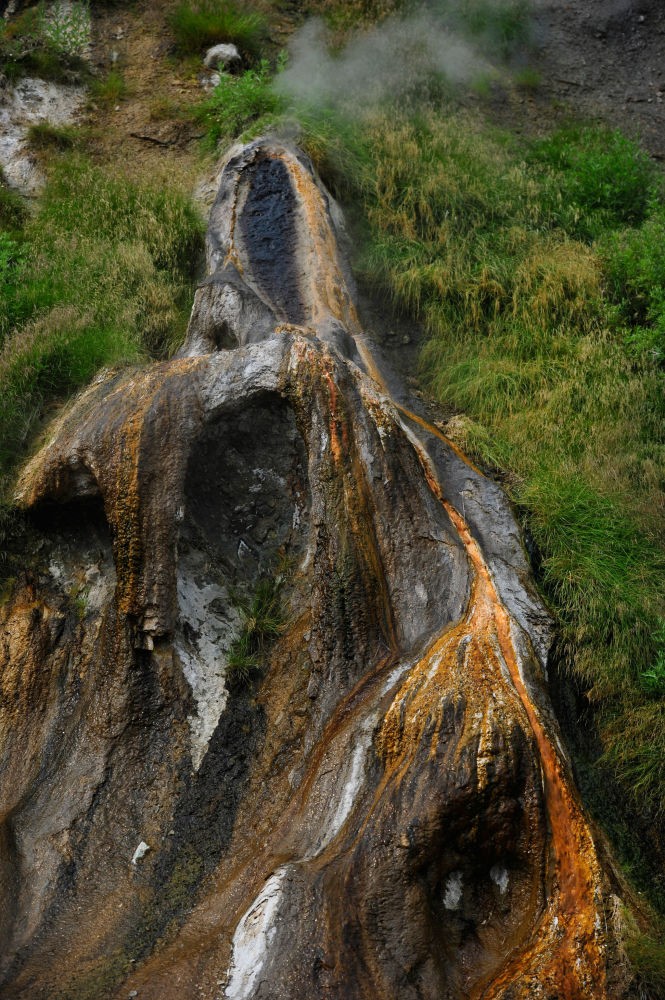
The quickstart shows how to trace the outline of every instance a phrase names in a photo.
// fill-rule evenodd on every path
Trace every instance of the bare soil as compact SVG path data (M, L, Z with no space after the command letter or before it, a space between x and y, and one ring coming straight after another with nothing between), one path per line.
M541 83L532 99L522 98L526 119L549 118L553 115L595 119L620 128L633 137L638 138L655 158L665 160L665 2L657 0L534 0L533 47L530 63L541 75Z

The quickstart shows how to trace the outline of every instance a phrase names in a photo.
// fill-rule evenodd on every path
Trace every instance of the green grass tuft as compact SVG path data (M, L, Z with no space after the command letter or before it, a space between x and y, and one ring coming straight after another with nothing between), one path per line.
M91 82L89 90L91 101L106 108L115 107L129 96L129 88L120 69L111 69L104 77L96 78Z
M247 685L254 675L258 673L264 664L268 647L284 630L285 620L281 594L283 579L281 575L272 577L263 577L258 583L254 592L248 597L243 597L238 594L234 594L234 602L241 614L242 622L241 632L230 648L227 658L230 686L242 687Z
M68 151L76 147L81 142L81 130L75 126L67 125L59 126L46 122L40 122L29 126L27 137L29 145L36 150Z
M235 43L244 56L254 58L259 56L267 38L267 27L264 18L256 11L248 10L246 5L228 0L187 0L178 5L169 18L169 25L174 36L178 53L183 56L201 54L208 48L219 43Z
M284 103L272 88L272 74L268 61L262 60L257 67L248 70L239 76L222 76L221 81L207 100L202 103L197 110L197 119L206 127L206 144L213 149L222 141L228 141L239 135L246 137L269 129L283 109Z

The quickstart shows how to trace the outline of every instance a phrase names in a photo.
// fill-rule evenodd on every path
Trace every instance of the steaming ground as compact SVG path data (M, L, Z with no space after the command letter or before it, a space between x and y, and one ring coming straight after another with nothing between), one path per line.
M460 85L460 100L478 105L496 122L520 131L539 132L571 118L586 118L620 128L641 141L654 156L665 160L665 4L660 0L532 0L532 14L525 40L511 54L510 70L532 70L539 85L527 92L507 86L511 71L500 67L501 41L487 36L477 44L465 39L450 12L455 0L438 0L439 14L423 10L407 19L394 17L352 39L340 53L331 55L322 21L309 21L291 36L289 66L278 78L277 88L291 100L363 110L390 94L406 95L433 74L441 74L452 84ZM475 97L468 85L482 79L504 84L493 88L492 97Z
M490 63L468 43L448 29L439 19L424 10L407 19L393 17L382 22L378 27L356 35L339 54L330 54L326 27L320 19L309 20L293 37L289 46L290 57L288 67L277 77L277 90L291 99L316 104L354 106L358 108L372 106L388 96L394 97L412 91L433 75L441 75L454 84L470 83L475 77L492 71Z

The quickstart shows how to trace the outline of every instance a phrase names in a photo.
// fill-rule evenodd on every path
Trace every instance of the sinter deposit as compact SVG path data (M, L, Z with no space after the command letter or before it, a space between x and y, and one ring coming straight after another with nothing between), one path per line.
M536 593L513 515L499 487L484 477L411 407L363 335L343 254L340 213L302 155L270 139L230 151L206 238L208 273L197 293L186 343L177 358L139 370L106 372L56 421L47 443L22 472L18 498L42 533L43 571L23 578L2 610L2 998L218 998L407 1000L411 998L599 998L616 996L611 893L562 748L547 694L548 617ZM283 614L259 677L234 683L230 660L246 622L237 599L280 577Z

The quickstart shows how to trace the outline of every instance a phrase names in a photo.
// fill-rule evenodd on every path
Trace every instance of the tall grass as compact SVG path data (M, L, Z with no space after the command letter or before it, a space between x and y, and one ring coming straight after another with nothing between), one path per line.
M167 355L184 332L191 298L192 268L200 249L202 225L186 196L157 184L137 184L96 167L80 157L69 153L55 163L36 215L26 221L23 230L0 233L0 284L2 288L0 311L0 484L5 488L14 463L23 455L38 421L51 401L63 398L90 379L101 366Z

